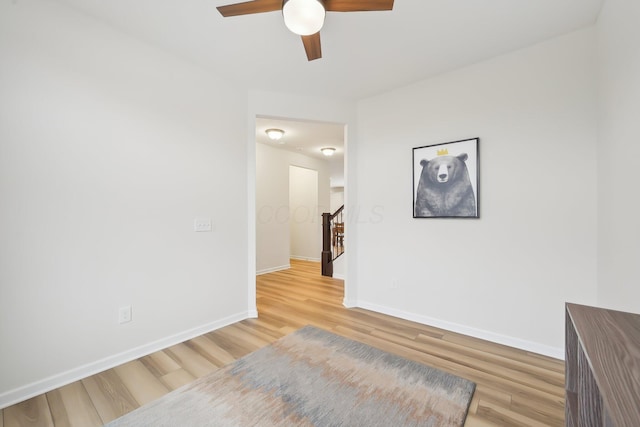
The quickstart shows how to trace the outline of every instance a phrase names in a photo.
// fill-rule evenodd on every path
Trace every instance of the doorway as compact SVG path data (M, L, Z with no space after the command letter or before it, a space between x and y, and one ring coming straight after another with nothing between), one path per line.
M345 126L341 124L261 117L257 117L255 130L256 152L255 198L256 202L256 273L261 274L289 268L291 258L320 261L322 250L322 228L321 213L330 212L335 198L332 186L339 186L342 193L344 184L344 148ZM266 130L279 129L283 131L280 140L269 139ZM328 146L335 148L334 156L324 156L320 149Z

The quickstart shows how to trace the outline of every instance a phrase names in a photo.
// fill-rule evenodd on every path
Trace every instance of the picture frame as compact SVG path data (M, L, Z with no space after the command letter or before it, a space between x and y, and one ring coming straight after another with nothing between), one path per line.
M416 147L412 149L413 171L413 218L479 218L479 137L461 140Z

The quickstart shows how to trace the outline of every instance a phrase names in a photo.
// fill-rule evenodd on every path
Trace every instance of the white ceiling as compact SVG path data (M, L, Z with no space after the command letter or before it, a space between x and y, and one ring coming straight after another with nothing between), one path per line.
M336 152L331 158L342 162L343 158L344 125L331 123L276 119L268 118L256 118L256 142L291 151L301 153L308 156L324 160L329 159L321 153L320 149L326 147L331 147L336 148ZM270 140L266 134L266 130L270 128L277 128L283 130L285 133L282 139L276 142Z
M396 0L393 11L376 12L328 13L321 34L323 58L312 62L307 61L300 37L289 32L284 26L281 11L225 18L216 11L217 6L236 2L232 0L58 0L144 40L249 88L348 99L358 99L376 94L447 71L542 41L594 23L604 0Z
M256 122L256 142L268 145L277 148L303 154L307 156L329 162L332 188L344 186L344 124L302 121L257 117ZM278 128L285 132L283 138L277 142L270 140L266 134L266 130L270 128ZM324 147L332 147L337 149L332 157L325 157L319 150Z
M236 2L231 0L58 0L118 29L204 68L243 87L254 89L351 100L361 99L505 53L593 24L597 19L603 0L396 0L392 11L378 12L328 13L321 34L323 58L308 63L300 38L286 30L280 12L223 18L215 7ZM283 148L319 157L319 147L329 145L339 149L332 160L332 186L340 186L343 157L342 125L258 118L256 133L256 142L272 144L264 135L265 128L280 127L286 131Z

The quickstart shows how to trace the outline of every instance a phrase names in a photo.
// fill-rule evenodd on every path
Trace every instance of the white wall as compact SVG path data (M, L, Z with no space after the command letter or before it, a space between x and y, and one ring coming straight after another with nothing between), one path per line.
M318 170L289 165L289 199L290 215L289 220L291 233L290 238L291 258L315 261L321 261L322 243L322 212L329 212L329 204L325 203L323 207L318 204L319 182ZM323 192L329 190L328 185L323 185Z
M597 23L599 75L599 100L598 183L599 211L598 236L599 242L598 301L601 306L640 313L640 223L637 216L640 209L638 165L640 161L640 146L638 139L640 132L640 15L640 1L606 0Z
M296 153L261 144L255 144L256 155L256 273L259 274L289 268L289 260L292 255L302 258L312 258L319 259L322 249L318 234L321 229L321 218L316 219L313 236L309 237L311 247L306 247L303 253L297 254L291 244L290 181L290 165L313 170L318 172L317 187L317 200L315 209L320 214L328 209L329 203L329 167L327 162ZM315 257L312 247L316 245Z
M360 213L358 224L358 305L556 356L563 357L564 302L594 303L596 299L596 113L594 29L587 29L359 102L357 162L357 189ZM412 219L412 147L480 137L480 219Z
M256 270L257 274L289 268L290 250L289 203L288 187L289 183L287 155L281 150L253 142L256 149L256 187L255 191L256 205L256 234L255 238L256 252Z
M332 187L330 191L330 208L332 214L344 204L344 187Z
M0 407L187 338L247 317L247 212L246 124L247 94L206 73L51 1L0 2L0 299ZM193 220L201 217L214 219L214 232L193 233ZM117 308L132 304L133 322L122 325L116 323Z

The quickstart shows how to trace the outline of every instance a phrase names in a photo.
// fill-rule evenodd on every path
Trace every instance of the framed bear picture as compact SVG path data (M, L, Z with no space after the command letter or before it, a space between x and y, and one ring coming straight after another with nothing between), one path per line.
M413 148L413 218L479 218L479 155L478 150L479 138L468 139Z

